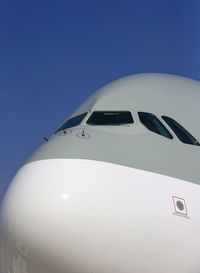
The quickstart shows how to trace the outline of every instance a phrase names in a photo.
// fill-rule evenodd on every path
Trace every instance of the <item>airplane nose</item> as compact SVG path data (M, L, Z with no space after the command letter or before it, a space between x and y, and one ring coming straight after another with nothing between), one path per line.
M199 199L199 189L189 183L185 183L176 179L114 164L91 160L71 159L53 159L32 162L24 165L13 180L5 197L2 209L2 218L0 222L0 273L64 273L68 272L73 273L112 273L149 272L160 273L162 267L162 273L172 272L175 267L177 273L199 272L199 259L200 247L197 238L199 224L198 212L195 207ZM174 189L178 189L181 182L181 190L190 194L190 217L184 217L174 212L174 206L171 194ZM166 233L166 223L169 227ZM185 250L180 252L180 248Z
M92 272L91 270L99 264L99 255L103 254L111 243L116 226L117 215L115 195L113 195L111 184L109 187L109 179L105 179L105 175L100 168L86 160L81 160L54 159L50 160L43 160L29 163L22 167L14 179L5 197L3 208L3 216L7 232L6 236L11 240L15 251L24 252L25 259L33 262L36 256L45 257L49 258L49 263L54 260L62 267L74 273ZM34 264L38 263L38 259Z

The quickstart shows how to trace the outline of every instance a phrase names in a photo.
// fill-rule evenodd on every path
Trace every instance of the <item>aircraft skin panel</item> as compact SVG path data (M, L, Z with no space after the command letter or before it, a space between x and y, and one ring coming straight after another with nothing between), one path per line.
M13 253L21 253L20 261L29 261L29 265L33 259L39 268L41 258L47 261L48 266L53 261L59 261L59 267L60 273L64 267L68 272L75 273L97 272L102 273L122 273L142 272L167 273L171 272L182 273L199 273L200 261L200 242L199 238L200 222L199 210L200 204L200 187L196 184L170 177L119 165L91 160L65 159L54 159L31 162L27 164L18 172L8 192L4 207L4 211L7 220L4 224L12 235L11 245L13 250L9 253L9 247L5 255L14 255ZM29 267L21 262L23 273L35 272L35 268L25 271ZM10 257L5 259L11 261L15 258ZM5 268L1 268L2 272L7 272ZM15 266L21 264L15 261Z
M64 132L61 131L50 137L49 141L45 143L37 150L32 155L27 162L32 162L44 159L44 160L60 158L66 159L68 158L93 160L107 162L157 173L177 178L198 184L200 184L200 171L199 164L200 158L199 147L191 145L186 145L182 143L174 136L172 140L149 131L139 122L135 123L130 126L120 126L116 129L115 126L103 126L99 127L82 124L74 128L69 129ZM86 137L88 138L82 137L83 129Z

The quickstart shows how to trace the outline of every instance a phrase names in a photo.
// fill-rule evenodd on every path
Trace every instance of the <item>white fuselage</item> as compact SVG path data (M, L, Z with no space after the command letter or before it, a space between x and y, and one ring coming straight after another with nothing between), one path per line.
M58 129L52 136L35 151L14 178L4 198L0 215L0 273L200 273L200 171L199 167L200 153L199 117L200 85L198 81L170 75L154 74L142 74L129 76L115 81L103 87L86 100Z
M200 242L199 238L200 222L200 187L196 184L170 177L123 166L92 160L66 159L52 159L32 162L23 166L14 179L5 199L3 209L3 230L2 247L1 273L47 273L51 272L82 273L187 273L199 273L200 265ZM181 201L184 207L177 206L177 201Z

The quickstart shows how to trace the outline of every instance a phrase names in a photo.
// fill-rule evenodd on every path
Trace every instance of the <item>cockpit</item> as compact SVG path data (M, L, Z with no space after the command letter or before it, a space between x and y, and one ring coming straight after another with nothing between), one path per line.
M159 118L152 113L144 112L137 112L138 117L140 122L146 129L152 133L157 134L166 138L171 139L177 137L182 143L191 145L200 146L200 144L196 138L178 122L172 118L167 116L163 115ZM81 125L96 126L112 126L131 125L135 122L131 111L94 111L88 116L88 112L83 113L79 115L73 117L67 120L55 133L74 127Z

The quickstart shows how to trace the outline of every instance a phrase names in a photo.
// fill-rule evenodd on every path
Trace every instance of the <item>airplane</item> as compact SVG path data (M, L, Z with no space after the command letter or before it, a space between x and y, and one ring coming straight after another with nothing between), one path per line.
M199 81L173 75L152 73L146 73L127 76L109 83L90 96L30 157L20 169L12 181L1 205L0 238L0 273L151 273L200 273L200 267L200 144L200 127L199 123L200 111L200 85Z

